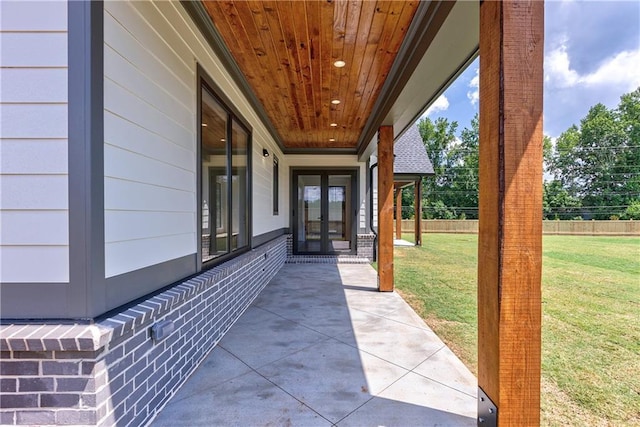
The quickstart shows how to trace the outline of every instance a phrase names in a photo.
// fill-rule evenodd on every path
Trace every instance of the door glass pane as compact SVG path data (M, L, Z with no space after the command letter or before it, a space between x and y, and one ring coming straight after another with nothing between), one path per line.
M228 207L227 156L226 139L227 113L213 97L206 88L202 86L201 125L202 130L201 134L202 200L202 261L204 262L228 252L227 221L226 222Z
M351 212L351 175L330 175L328 179L328 252L351 252L351 229L352 225L350 219L349 212Z
M321 245L322 239L322 220L321 197L321 179L320 175L300 175L298 178L298 213L298 235L297 250L300 252L320 252L322 249Z
M231 250L246 246L248 242L247 180L248 148L249 139L248 134L236 121L232 121L232 182L232 223Z

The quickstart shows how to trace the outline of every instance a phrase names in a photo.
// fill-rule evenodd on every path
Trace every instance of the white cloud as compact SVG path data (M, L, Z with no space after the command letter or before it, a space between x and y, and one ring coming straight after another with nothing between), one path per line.
M545 82L546 83L556 87L573 87L578 82L580 77L576 71L570 68L570 62L566 47L563 43L562 45L552 51L546 56L544 64Z
M475 106L479 100L479 68L476 68L476 73L467 86L473 90L467 91L467 97L471 102L471 104Z
M583 81L587 84L592 85L599 84L614 84L626 87L626 90L632 90L636 88L640 85L640 49L633 51L623 51L617 54L604 63L594 72L584 76Z
M561 44L546 56L544 65L545 75L545 82L549 88L569 88L579 86L613 86L628 92L640 86L640 74L638 70L640 66L640 49L633 51L623 51L609 57L593 72L580 75L576 70L571 68L571 63L565 44Z
M449 101L445 95L441 95L441 96L437 98L435 102L429 107L423 115L423 117L430 116L434 114L442 111L446 111L449 107Z
M603 55L603 59L581 73L578 67L571 62L575 59L576 63L582 58L570 56L566 37L561 36L558 43L548 51L545 57L544 69L545 91L544 120L545 134L552 136L558 136L573 124L577 124L587 113L590 107L600 102L609 108L614 108L619 101L621 95L632 91L640 86L640 48L621 50Z

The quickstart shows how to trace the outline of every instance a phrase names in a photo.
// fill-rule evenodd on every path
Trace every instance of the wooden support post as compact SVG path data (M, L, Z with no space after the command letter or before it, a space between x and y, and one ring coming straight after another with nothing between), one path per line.
M396 231L395 236L398 240L402 238L402 194L402 189L399 185L395 188L396 196Z
M378 255L378 287L379 291L388 292L393 291L394 287L393 268L393 193L394 182L393 175L393 130L392 126L383 126L379 127L378 144Z
M543 51L544 3L539 0L501 2L485 1L480 3L480 132L478 288L478 385L497 407L499 426L537 426L540 422L541 304L542 190ZM484 417L482 405L479 401L479 417Z
M418 179L415 183L414 194L414 205L415 209L414 216L415 240L416 246L422 246L422 187L422 179Z

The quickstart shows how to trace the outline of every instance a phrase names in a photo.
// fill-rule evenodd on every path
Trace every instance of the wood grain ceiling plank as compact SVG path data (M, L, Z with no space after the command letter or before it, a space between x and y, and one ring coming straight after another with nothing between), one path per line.
M321 31L320 38L320 55L321 65L320 98L321 114L324 120L322 127L318 130L319 140L328 144L329 138L334 137L335 131L329 124L338 121L333 115L330 107L332 78L333 80L336 74L333 62L339 58L333 58L333 31L329 30L333 28L334 10L334 5L330 2L319 2L321 10L320 13L320 27Z
M335 60L342 58L344 45L344 36L346 31L347 19L347 12L348 0L336 0L331 3L333 6L333 24L331 29L333 41L332 46L333 47L332 54L332 58Z
M218 28L225 42L234 46L231 52L237 62L240 66L250 83L255 85L255 80L259 78L261 74L260 64L257 61L251 44L244 29L244 25L240 22L234 5L232 1L223 2L215 1L209 1L207 6L212 12L215 17L214 23Z
M259 43L259 36L255 29L251 11L247 14L242 7L239 11L233 1L220 2L213 1L207 3L208 10L218 18L213 22L219 26L219 30L226 43L235 47L232 53L254 90L257 97L271 116L278 115L278 107L271 102L271 98L260 88L265 87L265 76L270 68L256 53L256 43ZM265 51L263 46L260 50ZM276 127L280 133L280 128Z
M341 117L341 125L339 136L340 139L353 141L354 134L353 129L360 129L363 125L355 120L351 114L349 114L351 110L359 105L362 91L358 86L361 70L368 69L368 64L375 58L366 56L365 52L376 9L376 2L364 2L360 3L360 10L358 21L353 23L352 29L355 34L355 38L351 41L353 53L352 58L348 66L344 70L348 84L343 94L344 102L344 113Z
M212 20L213 24L217 29L221 36L224 40L230 53L235 57L237 52L241 50L240 41L235 37L229 37L233 32L230 26L221 10L217 1L203 1L203 5ZM248 77L247 71L243 69L245 76ZM243 64L238 63L239 66Z
M386 57L383 62L389 65L384 69L384 73L377 73L377 81L371 86L381 88L396 57L408 28L417 9L417 2L391 2L391 4L385 24L386 30L379 43L379 55Z
M321 74L323 59L321 55L321 26L320 28L321 20L320 2L315 1L307 3L307 34L309 41L310 73L311 83L310 87L312 91L313 103L311 106L313 117L314 127L319 130L325 127L324 120L321 115L322 110L321 101ZM321 142L321 136L318 132L314 132L311 136L315 143Z
M353 124L347 121L350 94L349 90L351 72L357 62L357 55L356 44L358 37L359 24L361 17L362 8L365 3L357 1L349 1L347 8L346 26L344 33L344 42L343 55L342 59L351 66L337 70L340 76L338 86L335 90L336 92L335 97L341 101L340 105L335 106L336 115L338 122L346 126L336 131L336 141L342 142L346 142L349 133L348 129L351 129Z
M274 64L275 54L270 37L265 37L264 31L260 30L263 25L261 14L263 10L261 5L253 5L246 1L236 1L234 4L238 19L242 25L247 38L251 45L253 50L253 54L260 66L261 74L256 80L256 84L258 85L257 92L262 93L268 93L275 90L277 92L280 85L279 73L277 71L277 66ZM260 98L262 103L270 109L276 117L281 117L286 114L286 110L278 100L271 96L262 95ZM286 81L281 82L286 86ZM265 92L264 88L268 88Z
M262 95L256 88L259 87L257 80L261 79L262 74L261 70L261 66L257 61L251 45L244 29L244 24L239 21L233 2L227 2L209 1L204 4L208 11L225 42L229 47L232 54L237 64L243 71L246 78L250 83L257 97L264 105L266 110L270 111L271 107L264 99Z
M363 59L358 76L353 76L357 84L355 91L360 94L358 105L353 105L347 118L350 122L357 123L362 126L366 118L361 112L373 105L374 100L371 98L373 91L371 86L375 80L371 78L377 73L379 69L386 67L390 67L390 64L385 64L382 57L379 54L380 45L379 41L383 36L385 29L385 23L387 22L388 2L376 2L376 8L366 46L362 55Z
M278 13L281 24L282 32L286 45L290 61L290 65L294 74L289 83L292 104L295 111L295 116L297 124L296 132L291 132L292 138L292 142L300 143L300 131L306 128L304 112L306 100L303 92L298 89L303 85L300 74L301 67L295 34L294 26L293 4L289 1L277 1L277 7Z
M348 0L336 0L333 2L334 8L332 40L332 58L334 61L340 59L350 64L352 58L347 56L345 38L347 32L349 4ZM340 99L340 89L342 82L346 77L343 75L346 71L338 69L334 71L331 82L330 91L330 101L336 99ZM332 120L337 123L344 122L342 115L343 110L340 105L337 106L330 103L329 107ZM340 132L341 131L337 130L331 134L335 138L336 142L328 142L332 147L337 143L342 142Z
M378 41L378 49L374 55L380 60L371 67L366 84L366 92L358 109L354 109L354 114L365 119L367 114L371 111L386 79L409 26L417 8L417 2L387 2L385 26L385 31Z
M305 131L305 138L308 140L309 131L317 128L314 110L313 87L311 65L311 56L312 42L308 33L308 14L307 10L308 2L297 2L293 9L294 15L294 32L296 40L296 49L298 53L298 58L300 66L299 73L299 80L302 84L297 88L306 101L301 107L306 126L303 130Z
M280 26L278 20L273 28L268 16L275 13L274 6L268 2L250 0L245 3L251 11L253 20L264 48L268 71L265 75L265 87L259 89L268 94L268 101L274 110L272 114L278 121L279 127L287 129L293 129L295 124L292 119L294 112L288 100L289 87L288 82L288 60L284 66L281 57L282 53L286 56L286 46L283 52L279 51L278 46L284 46L284 41L282 40Z
M281 128L280 133L285 129L287 134L297 128L297 115L292 100L297 98L294 86L292 89L290 82L295 80L295 71L291 64L292 60L285 40L277 7L277 1L264 2L263 9L265 13L265 17L274 46L275 55L277 64L274 64L280 72L279 73L280 78L284 80L283 86L279 92L272 94L274 98L284 105L286 111L285 115L271 118L277 120L277 127Z
M227 0L203 2L204 6L279 134L283 137L283 146L292 148L355 147L387 75L417 7L417 2L336 0L330 1ZM335 68L332 63L339 59L347 63L346 68ZM331 105L331 99L341 99L338 106ZM337 127L329 126L335 122Z

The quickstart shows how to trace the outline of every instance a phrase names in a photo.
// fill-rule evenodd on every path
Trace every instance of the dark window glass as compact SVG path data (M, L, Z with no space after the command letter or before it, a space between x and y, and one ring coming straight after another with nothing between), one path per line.
M248 197L247 182L247 170L249 137L248 133L239 123L234 120L232 126L232 209L231 213L232 231L231 249L234 250L248 245L248 208L247 201Z
M201 233L202 243L201 247L203 263L249 246L249 223L248 198L250 133L236 121L222 103L217 100L206 85L201 84L201 195L200 195L202 214Z

